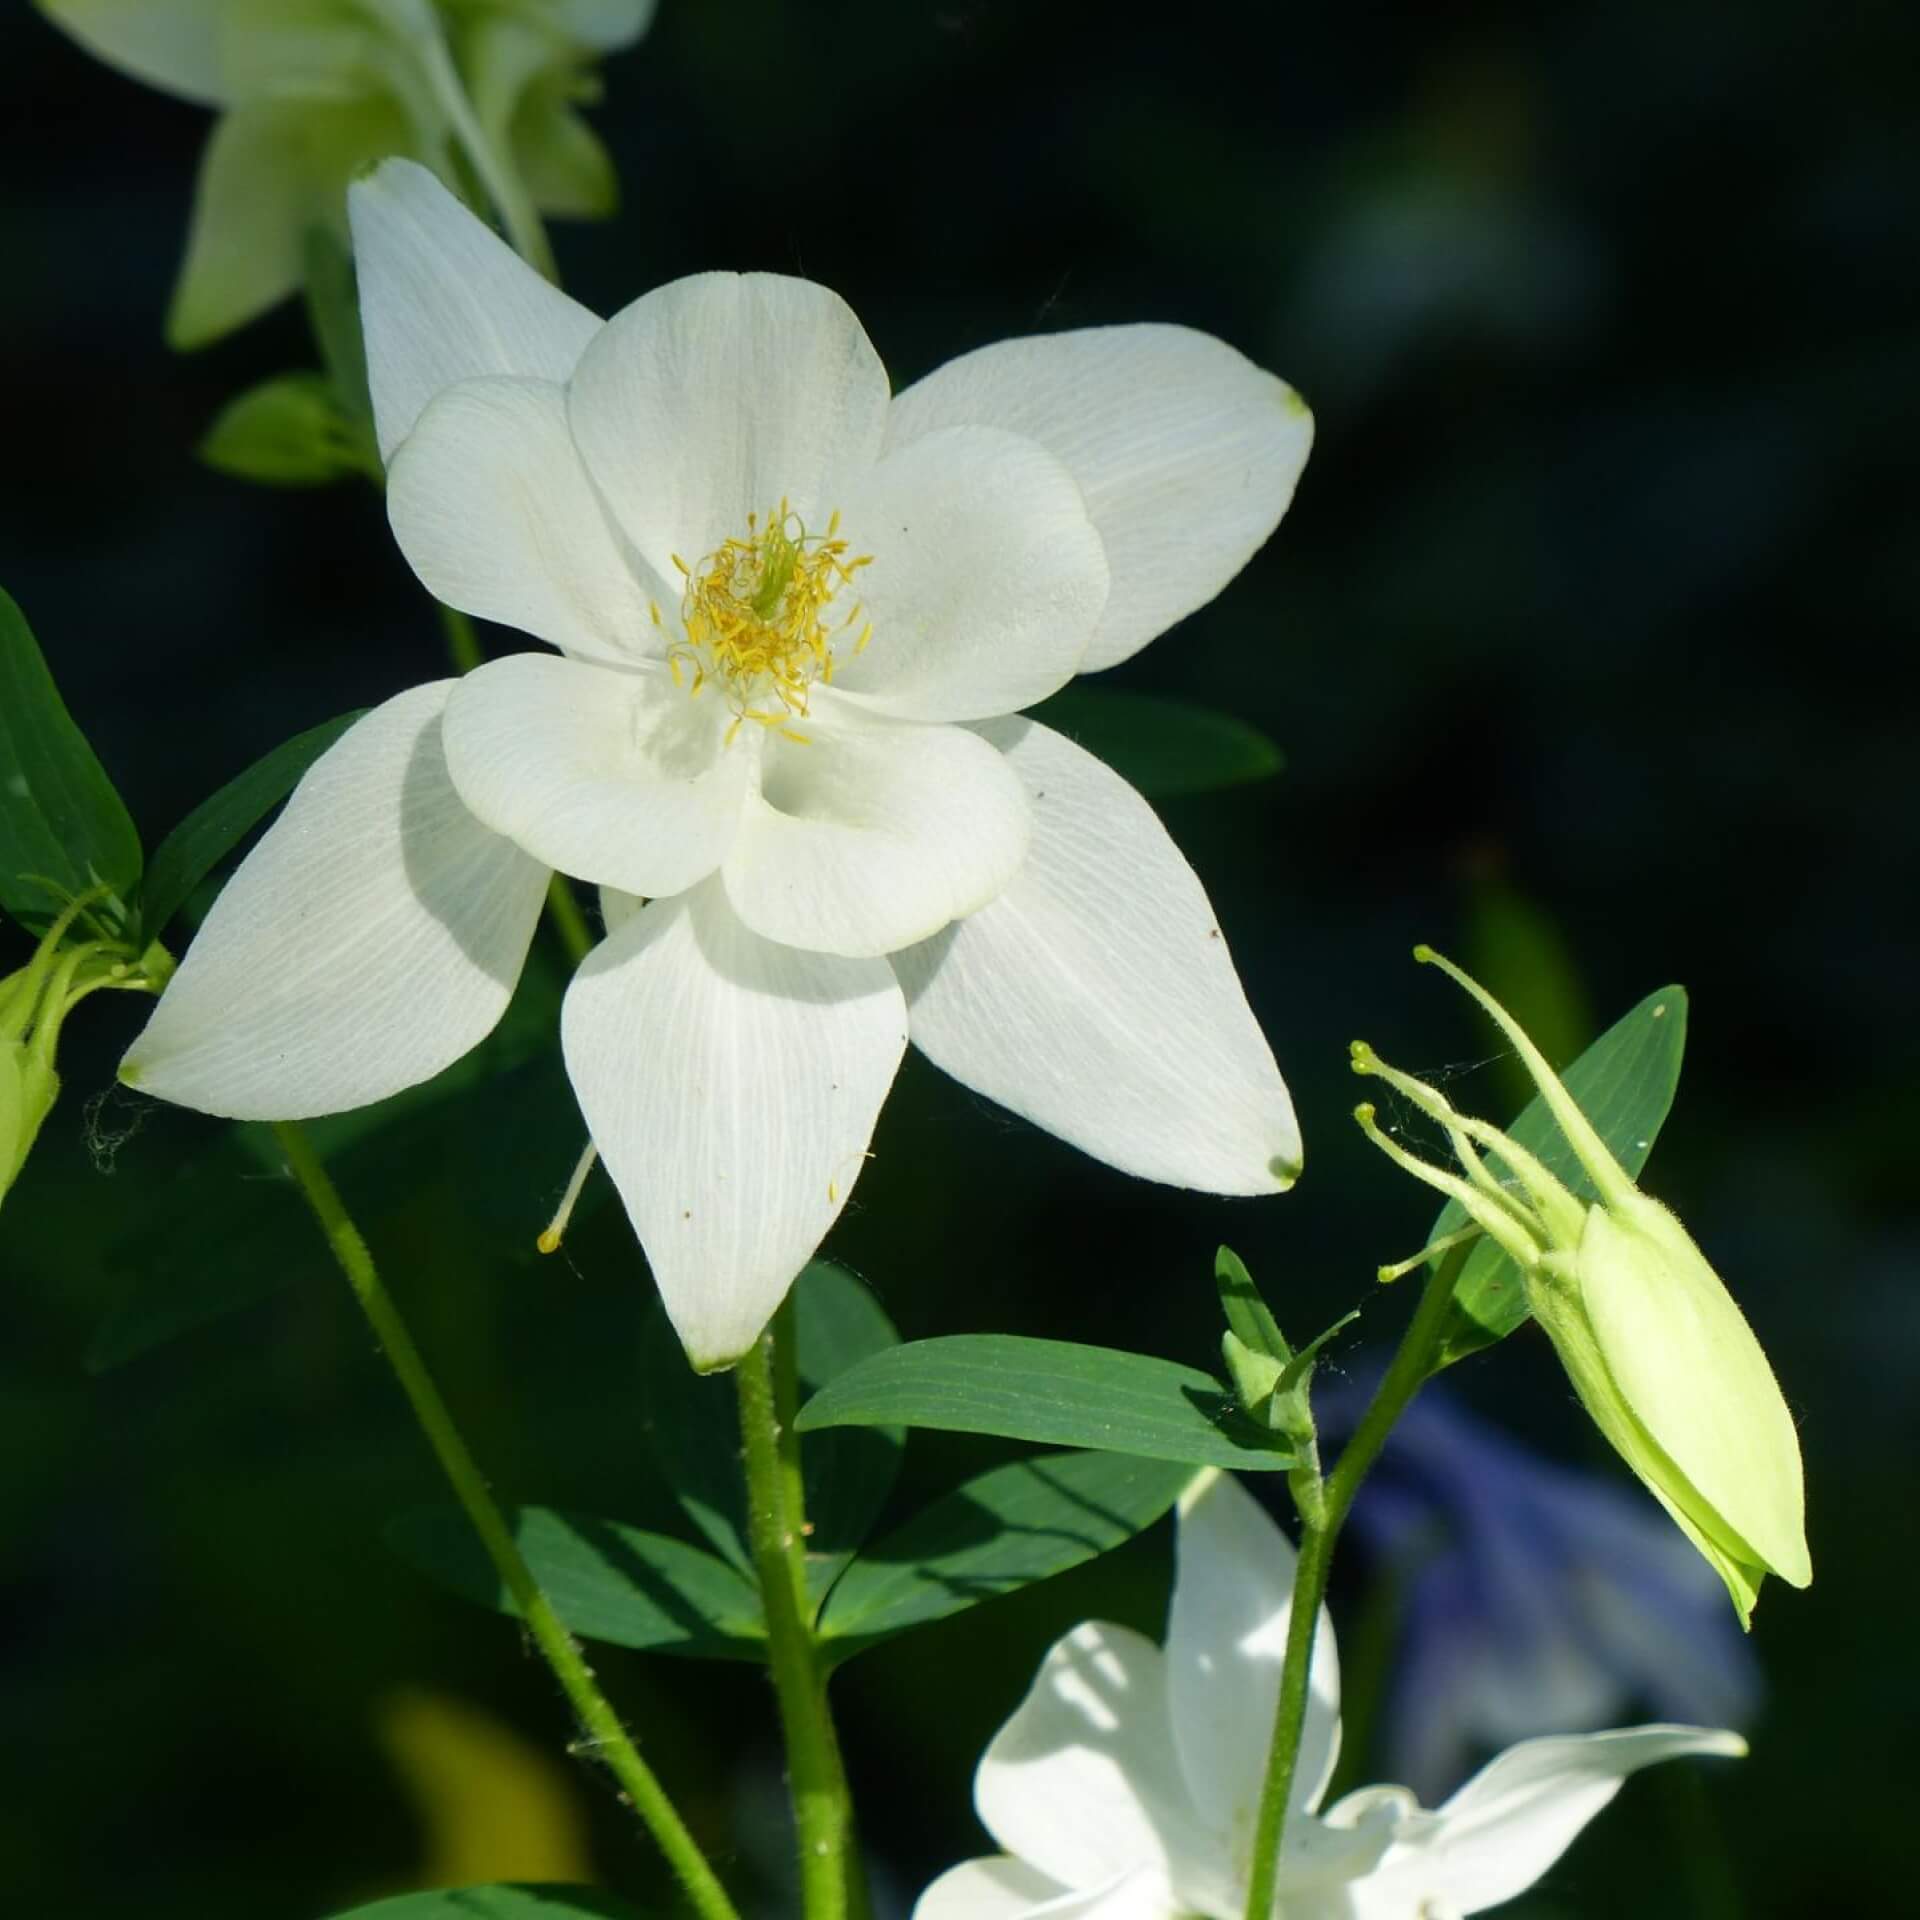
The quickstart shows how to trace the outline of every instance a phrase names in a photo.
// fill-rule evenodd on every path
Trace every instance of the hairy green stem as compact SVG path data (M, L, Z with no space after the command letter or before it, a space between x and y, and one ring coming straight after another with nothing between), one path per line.
M792 1310L787 1304L736 1369L748 1504L749 1540L766 1620L769 1661L785 1739L805 1920L845 1920L864 1907L852 1845L853 1824L851 1799L826 1696L826 1670L810 1625L805 1566L805 1523L798 1438L792 1423L798 1386L792 1356Z
M506 1520L464 1442L393 1299L382 1281L367 1245L303 1129L282 1122L273 1128L286 1159L461 1505L541 1653L555 1675L586 1732L588 1749L605 1763L664 1854L700 1920L740 1920L740 1916L680 1816L597 1683L580 1650L522 1556Z
M1257 1819L1245 1920L1272 1920L1286 1820L1309 1698L1311 1654L1337 1537L1362 1479L1375 1461L1395 1423L1428 1377L1467 1248L1454 1247L1430 1277L1398 1350L1316 1502L1302 1503L1303 1523L1275 1721Z

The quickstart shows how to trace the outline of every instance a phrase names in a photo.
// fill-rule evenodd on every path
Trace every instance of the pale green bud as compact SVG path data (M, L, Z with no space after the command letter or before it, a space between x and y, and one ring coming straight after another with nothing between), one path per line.
M42 1018L47 1002L59 999L64 1010L64 992L57 964L58 944L68 924L64 919L49 932L29 965L0 980L0 1204L13 1185L58 1094L59 1083L52 1064L53 1045L60 1017Z
M0 1041L0 1205L4 1200L26 1160L44 1120L57 1099L60 1084L56 1073L21 1041Z
M0 979L0 1203L17 1178L61 1089L54 1058L64 1017L82 1000L103 987L124 987L157 992L174 967L170 955L155 941L138 963L113 943L92 939L68 946L68 936L89 900L99 898L106 890L99 889L68 904L40 941L28 965Z
M1520 1267L1534 1316L1552 1341L1577 1394L1605 1436L1722 1577L1744 1625L1767 1572L1801 1588L1811 1581L1798 1435L1774 1375L1745 1317L1676 1216L1637 1188L1528 1037L1484 990L1439 955L1421 947L1415 957L1441 967L1478 1001L1514 1046L1599 1197L1577 1197L1530 1153L1483 1122L1457 1113L1437 1091L1386 1066L1360 1042L1354 1048L1355 1071L1380 1076L1446 1128L1465 1177L1428 1165L1382 1135L1364 1106L1359 1116L1370 1137L1399 1164L1456 1200ZM1512 1176L1503 1183L1488 1169L1482 1150Z

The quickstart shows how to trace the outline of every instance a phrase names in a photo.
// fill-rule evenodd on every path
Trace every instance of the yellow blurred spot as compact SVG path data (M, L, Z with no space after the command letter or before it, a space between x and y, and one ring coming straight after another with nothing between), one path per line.
M596 1879L587 1851L586 1822L574 1781L564 1766L494 1717L467 1702L425 1691L409 1690L389 1697L376 1709L376 1733L418 1817L422 1832L422 1858L413 1885L421 1889L501 1881L584 1883Z

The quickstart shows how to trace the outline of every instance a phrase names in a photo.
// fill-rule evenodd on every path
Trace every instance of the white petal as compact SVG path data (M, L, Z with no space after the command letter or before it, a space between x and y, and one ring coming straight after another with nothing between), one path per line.
M816 692L812 717L795 723L803 742L768 734L759 794L748 799L738 837L721 870L728 897L743 920L769 939L828 953L873 957L897 950L982 907L1008 885L1026 856L1031 828L1026 792L1001 755L972 732L858 718Z
M229 0L40 0L42 10L94 56L146 83L202 105L219 106L227 101L220 60L221 17Z
M372 400L382 458L390 457L435 394L461 380L504 373L564 384L600 324L595 316L552 286L451 195L428 170L410 161L393 158L351 188L349 203Z
M390 521L401 549L429 592L454 607L539 637L574 654L622 663L661 651L650 607L669 612L680 597L623 549L574 448L567 426L563 387L527 378L492 377L462 382L437 394L391 462L387 495Z
M1327 1817L1319 1817L1298 1806L1291 1808L1284 1835L1278 1887L1280 1909L1291 1918L1320 1913L1313 1895L1325 1898L1329 1920L1350 1920L1345 1895L1347 1885L1370 1874L1403 1833L1429 1820L1407 1789L1376 1786L1345 1796Z
M1037 1903L1022 1893L1029 1886L1051 1887L1051 1883L1014 1860L996 1859L964 1863L933 1884L915 1906L911 1920L1190 1920L1189 1910L1151 1869L1129 1874L1091 1891L1053 1891Z
M967 1861L945 1872L921 1894L913 1909L912 1920L1022 1920L1068 1891L1022 1862L1004 1856Z
M1525 1742L1500 1755L1431 1816L1417 1820L1418 1837L1392 1848L1372 1875L1350 1888L1355 1920L1404 1920L1423 1911L1423 1903L1466 1915L1499 1905L1527 1889L1554 1864L1588 1822L1608 1804L1627 1775L1656 1762L1689 1755L1743 1756L1746 1743L1730 1732L1655 1725L1640 1728Z
M1166 1884L1213 1869L1221 1847L1188 1794L1175 1758L1168 1712L1165 1662L1159 1647L1130 1629L1090 1621L1051 1648L1027 1697L986 1749L976 1776L975 1799L978 1814L998 1845L1065 1887L1095 1889L1142 1869Z
M547 870L472 817L448 777L441 744L441 714L451 681L401 693L364 717L307 771L280 817L223 890L148 1025L125 1057L121 1078L147 1092L203 1111L236 1118L294 1119L358 1108L426 1079L465 1053L490 1031L509 1002L544 899Z
M888 446L895 449L939 428L965 424L993 425L1030 436L1063 460L1078 481L1106 547L1113 587L1084 665L1090 671L1116 664L1216 595L1270 536L1289 504L1312 440L1312 417L1293 390L1214 337L1172 325L1128 325L998 343L948 363L898 397L889 419Z
M1032 440L990 428L960 428L933 433L880 463L833 503L842 510L841 529L858 553L873 556L853 582L872 633L866 649L839 662L834 684L886 712L921 720L969 720L1012 713L1058 690L1078 669L1108 593L1105 552L1071 476L1056 458Z
M1031 1911L1028 1920L1190 1920L1188 1903L1175 1897L1157 1872L1145 1868L1087 1893L1069 1894Z
M1181 1499L1176 1540L1176 1573L1166 1649L1172 1730L1181 1769L1195 1804L1212 1809L1232 1828L1232 1858L1239 1869L1247 1864L1272 1735L1292 1600L1296 1553L1280 1529L1235 1478L1215 1472L1197 1479ZM1339 1741L1339 1677L1331 1623L1323 1608L1316 1631L1308 1700L1289 1812L1315 1805L1333 1769Z
M628 920L582 964L564 1002L563 1037L568 1070L588 1123L639 1234L669 1315L695 1367L706 1370L732 1363L751 1346L843 1206L863 1166L875 1121L904 1049L904 1008L884 962L837 959L764 942L736 920L713 882L675 900L657 901Z
M479 818L542 861L580 880L650 897L678 894L715 870L734 839L752 772L752 741L721 746L729 715L716 699L693 700L673 686L665 667L622 670L547 655L521 654L490 661L461 680L448 703L445 727L447 762L461 797Z
M839 487L872 465L882 437L889 394L884 370L852 311L835 295L806 281L773 275L709 273L682 279L643 296L612 319L582 358L570 391L571 428L592 475L630 539L662 577L672 577L675 552L692 565L728 537L745 535L748 513L768 514L785 498L814 531L823 528Z
M1290 1099L1247 1001L1200 883L1143 798L1098 760L1044 726L1018 718L979 727L1027 783L1033 806L1033 847L1019 873L994 903L894 961L909 995L915 1044L953 1077L1126 1173L1220 1194L1282 1192L1298 1173L1301 1145Z

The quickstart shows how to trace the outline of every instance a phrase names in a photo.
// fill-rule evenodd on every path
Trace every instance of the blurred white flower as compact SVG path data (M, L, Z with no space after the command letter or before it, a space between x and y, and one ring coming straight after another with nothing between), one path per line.
M419 168L395 161L353 192L371 390L397 540L441 600L551 642L380 706L320 761L220 900L124 1072L153 1093L223 1115L295 1117L367 1104L438 1071L488 1032L512 992L551 868L602 888L609 934L569 989L563 1035L571 1079L694 1363L725 1365L749 1346L849 1196L908 1037L957 1078L1124 1171L1218 1193L1275 1193L1298 1171L1293 1109L1198 881L1142 798L1072 742L1017 714L1082 671L1116 664L1217 593L1267 538L1288 504L1311 438L1310 416L1291 390L1216 340L1177 327L1125 326L1008 343L962 357L897 397L853 313L822 287L781 276L706 274L657 289L604 325L537 277Z
M101 60L157 88L221 112L202 162L187 249L167 322L168 339L178 348L198 347L253 318L301 286L311 231L346 233L345 192L352 178L387 155L413 156L452 184L470 178L529 249L542 248L533 211L590 217L610 212L617 196L611 163L575 107L594 96L593 59L637 40L651 19L651 0L341 0L38 0L47 15Z
M1054 1646L1027 1698L989 1746L976 1776L976 1809L1006 1854L954 1867L920 1897L913 1920L1241 1920L1290 1612L1294 1550L1249 1494L1229 1477L1209 1472L1181 1500L1176 1581L1165 1649L1124 1628L1089 1622ZM1339 1747L1338 1676L1331 1626L1323 1613L1316 1634L1308 1709L1281 1856L1275 1920L1436 1920L1497 1907L1538 1881L1634 1770L1687 1754L1743 1755L1745 1743L1734 1733L1666 1725L1527 1741L1501 1755L1437 1810L1426 1811L1400 1786L1365 1787L1320 1810Z

